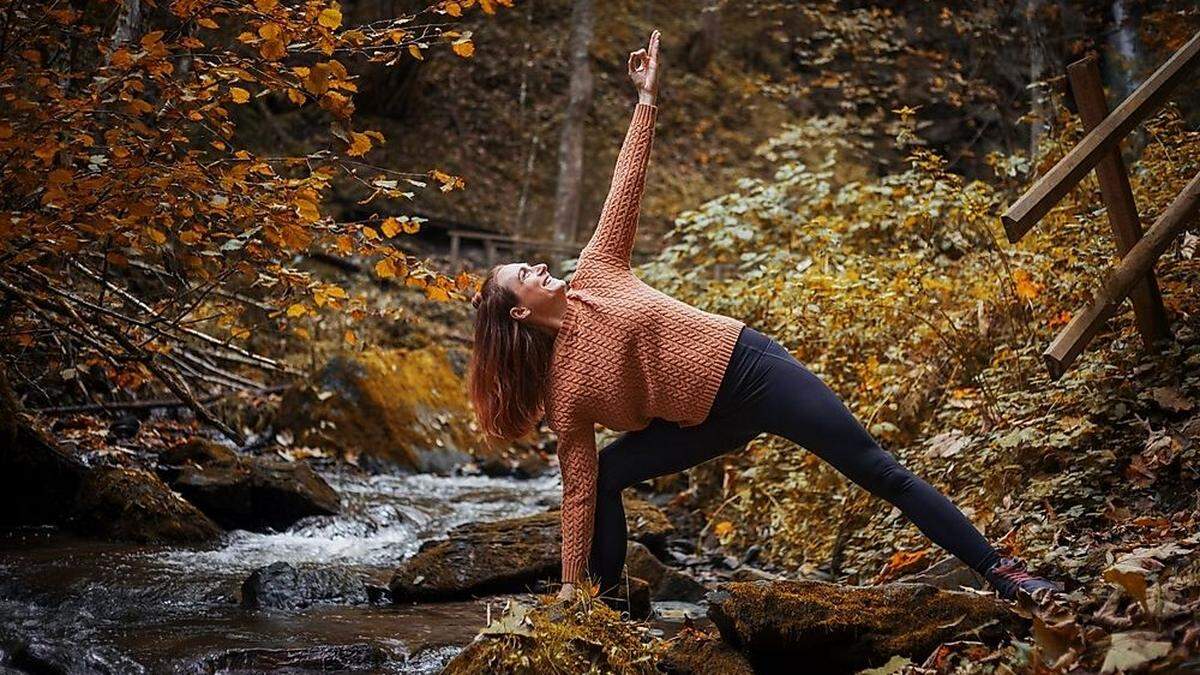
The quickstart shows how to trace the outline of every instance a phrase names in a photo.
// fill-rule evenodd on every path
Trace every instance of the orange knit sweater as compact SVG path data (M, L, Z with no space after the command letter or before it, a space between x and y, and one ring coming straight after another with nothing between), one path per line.
M566 313L553 346L548 399L545 408L548 425L556 433L563 486L562 515L562 581L581 582L591 547L598 467L594 423L616 431L644 429L655 416L689 427L706 419L744 322L704 311L673 298L645 284L631 272L630 261L657 112L656 106L638 103L620 152L609 192L594 234L581 252L576 270L568 284Z

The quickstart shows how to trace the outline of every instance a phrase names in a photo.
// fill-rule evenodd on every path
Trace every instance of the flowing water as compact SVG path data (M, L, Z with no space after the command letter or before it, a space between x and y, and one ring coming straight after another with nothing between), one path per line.
M436 672L484 625L488 600L431 604L318 607L295 611L242 610L236 600L241 583L253 570L281 560L302 568L338 568L356 571L385 586L396 564L416 552L421 543L465 522L493 520L536 512L558 505L558 476L527 480L482 477L396 476L355 476L335 474L326 477L342 496L344 510L339 516L307 518L281 534L260 534L238 531L227 534L215 547L167 547L91 542L44 530L0 534L0 624L50 645L81 645L100 650L87 658L95 660L130 658L152 672L203 672L206 659L235 650L306 648L333 653L363 643L386 651L386 672ZM136 667L121 660L115 670Z

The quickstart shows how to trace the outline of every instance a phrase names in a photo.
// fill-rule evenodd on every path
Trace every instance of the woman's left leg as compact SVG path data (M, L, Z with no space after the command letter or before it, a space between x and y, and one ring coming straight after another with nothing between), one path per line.
M909 471L877 443L830 388L777 343L772 342L764 352L764 363L770 363L767 372L767 392L760 410L766 432L784 437L816 454L860 486L895 505L930 539L982 575L1000 560L999 554L953 503L929 484Z
M624 433L600 450L593 540L589 560L589 572L599 577L601 594L607 594L618 585L625 560L627 530L621 495L623 490L645 480L681 471L742 447L761 432L746 416L716 414L697 425L686 427L661 419L655 419L644 429Z

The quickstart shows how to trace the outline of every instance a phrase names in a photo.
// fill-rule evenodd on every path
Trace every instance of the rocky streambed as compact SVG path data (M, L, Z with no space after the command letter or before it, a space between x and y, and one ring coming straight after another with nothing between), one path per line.
M486 599L399 605L382 595L397 568L426 542L461 524L538 513L557 503L557 477L526 479L426 475L392 476L337 473L324 476L342 500L338 515L311 515L278 532L230 531L203 545L114 543L80 538L55 529L20 529L0 535L0 652L11 661L59 672L213 672L226 669L376 670L386 672L435 672L480 630L487 615ZM302 597L334 579L358 579L363 592L316 594L289 607L244 607L243 586L256 571L279 562L313 577L291 585L291 595Z

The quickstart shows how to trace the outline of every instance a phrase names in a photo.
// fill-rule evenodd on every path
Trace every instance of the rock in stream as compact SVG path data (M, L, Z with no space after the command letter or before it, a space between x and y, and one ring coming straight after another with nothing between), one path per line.
M336 514L340 506L339 496L323 478L302 462L290 462L277 458L240 455L212 441L194 439L159 455L162 472L172 487L224 528L257 531L285 529L304 517Z
M454 528L445 539L426 542L416 554L402 564L393 577L390 586L395 601L420 601L443 600L498 593L523 592L539 581L557 579L561 568L560 511L553 510L528 516L485 523L470 523ZM643 543L651 550L663 551L666 537L672 528L664 513L642 500L626 499L625 504L630 539Z

